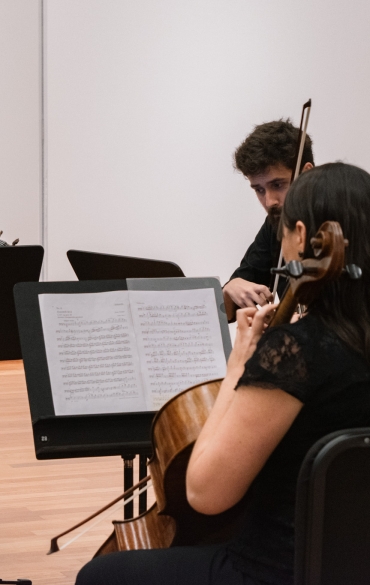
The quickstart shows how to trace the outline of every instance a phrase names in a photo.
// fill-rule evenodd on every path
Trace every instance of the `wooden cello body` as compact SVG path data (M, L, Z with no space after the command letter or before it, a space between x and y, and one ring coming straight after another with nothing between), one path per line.
M132 520L114 521L114 532L99 549L95 556L121 550L130 550L154 548L166 548L170 546L215 543L225 541L235 530L241 515L241 509L244 505L243 501L228 511L218 515L210 516L198 513L187 502L185 490L185 477L187 465L193 446L215 402L222 380L217 380L195 386L184 391L170 400L158 412L153 420L152 433L153 456L148 464L157 501L148 511Z

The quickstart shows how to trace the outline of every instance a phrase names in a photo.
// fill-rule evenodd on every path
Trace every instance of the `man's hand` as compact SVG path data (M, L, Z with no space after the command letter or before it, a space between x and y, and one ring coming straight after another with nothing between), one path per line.
M228 282L223 289L238 307L245 308L249 307L254 308L257 304L261 306L273 301L273 296L268 287L264 285L260 285L240 278L235 278Z

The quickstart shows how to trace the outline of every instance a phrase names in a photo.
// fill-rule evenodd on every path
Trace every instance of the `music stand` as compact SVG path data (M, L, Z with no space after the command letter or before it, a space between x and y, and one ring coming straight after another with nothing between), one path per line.
M136 454L140 455L140 476L146 477L146 460L151 451L150 428L155 411L86 415L69 415L55 416L38 296L46 293L50 294L69 293L75 294L94 293L117 290L127 290L127 280L100 281L29 283L20 283L15 286L14 292L31 414L35 449L37 459L63 458L97 456L121 455L124 460L124 488L131 487L133 478L132 461ZM202 288L214 288L225 356L227 358L231 350L231 344L223 302L221 286L215 278L170 278L155 280L151 279L129 281L129 288L133 290L178 290ZM143 511L144 506L145 494L140 494L139 511ZM132 516L132 507L125 511L125 519Z
M0 321L1 325L0 348L0 360L17 360L22 358L13 292L14 285L20 282L37 282L39 279L43 260L44 250L42 246L35 245L33 246L16 246L0 247Z
M107 254L76 250L68 250L67 256L79 280L107 280L133 278L154 278L181 277L185 276L180 267L176 264L172 262L142 258Z

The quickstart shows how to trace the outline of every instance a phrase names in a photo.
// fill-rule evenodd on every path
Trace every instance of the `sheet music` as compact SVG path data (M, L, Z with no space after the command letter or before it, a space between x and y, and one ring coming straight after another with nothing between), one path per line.
M129 291L131 310L136 334L137 344L140 356L142 377L147 394L148 410L157 410L170 398L179 392L193 385L216 378L224 377L226 372L226 362L223 347L214 291L212 288L204 289L160 291Z
M111 291L113 292L74 294L39 294L39 300L55 413L57 415L89 414L137 411L147 410L140 372L139 358L137 352L129 304L128 291Z

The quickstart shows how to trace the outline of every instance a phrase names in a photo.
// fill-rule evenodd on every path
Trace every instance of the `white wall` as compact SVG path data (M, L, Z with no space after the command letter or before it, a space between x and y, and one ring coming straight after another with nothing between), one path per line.
M0 102L0 228L4 233L0 237L10 243L19 236L21 244L36 244L40 243L40 125L40 0L0 0L0 77L1 83Z
M369 2L279 0L190 0L44 0L46 11L46 59L47 171L49 279L74 278L64 254L69 247L175 260L188 275L219 275L224 282L238 263L264 216L242 176L232 171L231 154L255 124L288 115L298 124L302 102L312 97L313 107L309 130L313 137L317 163L341 158L370 170L367 107L369 100ZM8 242L19 236L22 244L39 243L40 169L40 41L39 12L41 0L0 0L1 81L0 140L1 227Z
M269 0L134 0L46 0L47 10L47 115L48 123L49 279L65 279L73 277L64 254L70 248L173 260L182 267L186 275L219 275L224 282L238 263L264 217L243 177L232 170L231 153L256 123L289 116L298 124L302 105L309 97L314 101L309 129L314 139L317 163L340 158L369 168L370 134L366 128L369 97L369 36L370 4L364 1L352 4L342 1Z

